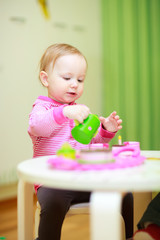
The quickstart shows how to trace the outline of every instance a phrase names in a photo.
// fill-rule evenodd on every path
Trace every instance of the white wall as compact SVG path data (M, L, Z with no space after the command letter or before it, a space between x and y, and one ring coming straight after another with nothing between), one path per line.
M0 133L1 138L0 143L0 185L4 183L13 182L16 180L16 166L18 162L32 157L32 144L27 134L28 120L28 116L33 103L37 96L46 94L46 92L39 82L38 77L38 62L44 50L50 45L57 42L63 42L71 44L79 48L87 58L89 67L85 85L85 90L84 95L79 102L88 105L93 113L101 115L101 31L100 4L100 0L83 0L79 1L71 0L52 0L48 1L48 5L51 17L48 21L45 18L41 8L37 1L29 0L0 0L0 84L1 88L0 101Z

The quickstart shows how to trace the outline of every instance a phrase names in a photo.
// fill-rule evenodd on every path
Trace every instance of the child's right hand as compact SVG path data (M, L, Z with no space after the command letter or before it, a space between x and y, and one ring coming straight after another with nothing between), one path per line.
M71 106L66 106L63 108L63 112L64 116L70 118L68 119L73 119L79 121L77 122L83 123L83 121L87 118L90 113L90 109L87 106L83 105L69 105Z

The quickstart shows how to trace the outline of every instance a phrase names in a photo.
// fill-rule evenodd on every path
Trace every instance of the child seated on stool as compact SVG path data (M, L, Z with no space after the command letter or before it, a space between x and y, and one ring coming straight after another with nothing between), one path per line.
M155 198L151 201L143 215L137 226L139 230L136 231L133 237L133 240L160 240L160 193L158 193Z
M74 120L78 120L81 124L87 118L90 113L90 110L87 106L75 103L76 100L80 98L83 93L85 79L87 68L87 64L86 59L80 51L74 47L67 44L54 44L47 48L42 57L40 63L40 70L39 77L42 84L47 88L48 96L39 96L33 105L33 108L29 118L29 125L28 132L32 140L33 146L33 157L49 155L54 155L58 149L60 149L63 143L67 142L75 149L89 149L89 145L83 145L72 138L71 131L75 125ZM72 204L85 202L89 202L91 192L86 192L54 189L38 185L35 187L41 208L38 240L60 240L62 224L66 214ZM92 139L91 143L108 143L115 135L118 130L122 128L121 123L123 122L114 111L106 118L100 116L101 125L96 136ZM132 207L128 210L132 212ZM126 209L123 203L124 210Z

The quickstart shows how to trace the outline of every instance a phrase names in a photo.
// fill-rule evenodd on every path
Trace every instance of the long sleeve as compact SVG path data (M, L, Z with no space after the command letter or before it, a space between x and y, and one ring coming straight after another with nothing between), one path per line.
M98 132L96 136L92 139L91 143L107 143L115 136L116 132L115 133L111 132L110 132L106 130L102 127L102 124L101 124L98 130Z
M80 143L75 140L72 136L71 131L74 126L74 121L71 119L69 119L63 115L63 109L66 105L59 103L54 100L47 97L40 96L35 102L33 106L32 110L29 116L29 123L28 132L32 140L33 146L33 157L48 155L56 154L56 151L61 148L61 147L64 142L68 142L74 149L84 149L88 148L88 146ZM107 143L114 137L115 133L111 133L106 131L101 125L98 130L98 134L93 138L91 143Z
M51 107L51 104L45 105L39 104L35 104L33 107L33 109L29 117L29 126L28 131L30 135L33 135L39 137L49 137L53 134L56 129L60 127L60 125L67 121L68 120L63 114L63 107L66 105L62 105L58 107Z

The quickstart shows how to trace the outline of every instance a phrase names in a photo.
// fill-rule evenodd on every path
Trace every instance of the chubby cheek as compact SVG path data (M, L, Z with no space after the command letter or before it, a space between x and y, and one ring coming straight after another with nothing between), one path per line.
M62 88L53 88L51 89L50 90L50 94L53 98L58 99L60 97L62 97L60 96L64 94L63 93Z
M83 86L80 90L79 88L79 94L78 92L79 98L83 93L83 88L84 90Z
M63 90L59 88L59 90L58 88L55 92L55 96L58 98L63 98L64 96L64 91Z

